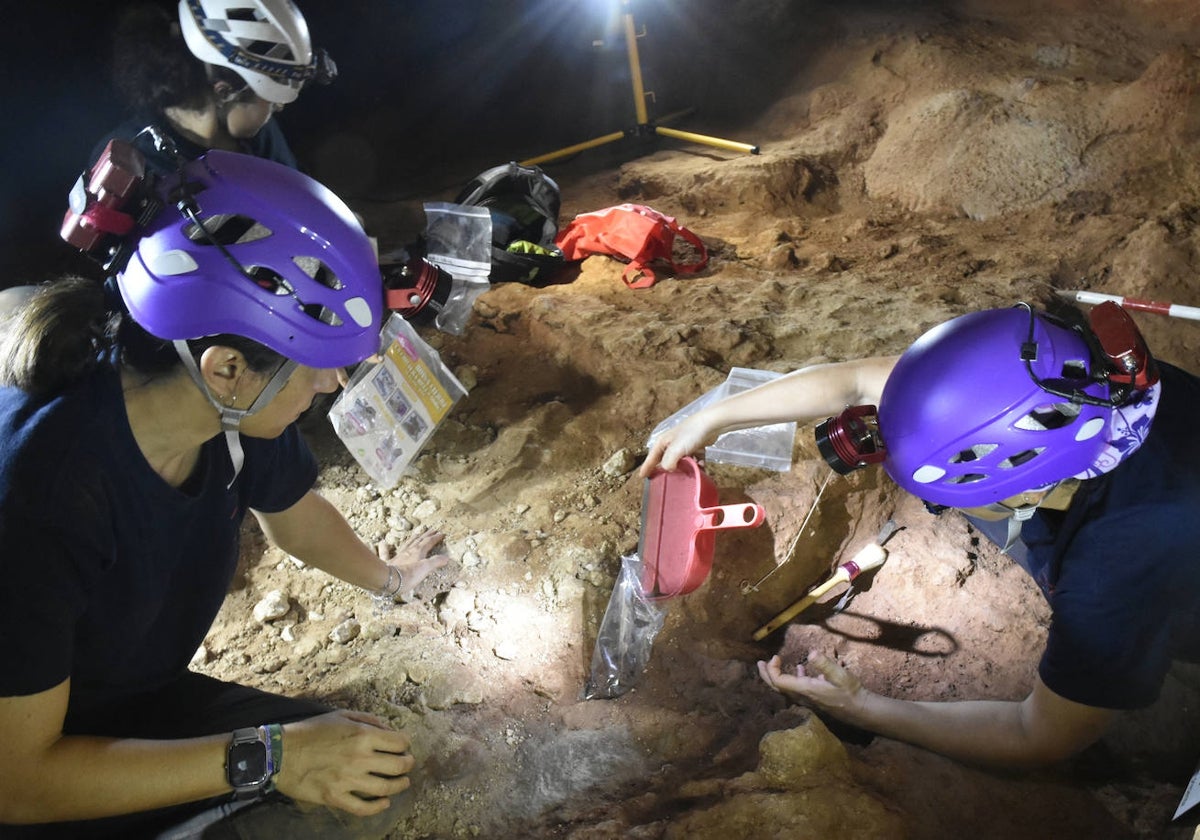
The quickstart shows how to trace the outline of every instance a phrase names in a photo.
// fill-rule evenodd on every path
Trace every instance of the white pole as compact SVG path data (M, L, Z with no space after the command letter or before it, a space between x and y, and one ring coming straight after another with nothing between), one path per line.
M1058 290L1057 294L1065 298L1081 303L1093 305L1110 301L1132 310L1143 311L1180 318L1200 321L1200 307L1185 306L1169 303L1084 291Z

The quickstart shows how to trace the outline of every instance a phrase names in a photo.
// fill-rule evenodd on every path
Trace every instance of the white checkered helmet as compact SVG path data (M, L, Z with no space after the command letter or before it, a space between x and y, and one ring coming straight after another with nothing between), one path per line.
M181 30L189 49L196 58L206 63L228 68L239 74L260 98L274 103L286 104L295 100L303 84L316 74L316 62L306 21L292 0L179 0L178 9Z

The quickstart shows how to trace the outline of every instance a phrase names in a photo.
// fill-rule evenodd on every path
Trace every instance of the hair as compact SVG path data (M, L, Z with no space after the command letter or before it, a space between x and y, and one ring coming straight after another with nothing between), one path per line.
M120 94L133 109L148 109L159 115L171 106L199 111L212 99L214 82L225 81L242 97L249 86L237 73L228 68L209 65L197 59L189 50L174 16L160 5L143 4L128 8L121 16L114 31L111 60L113 81Z
M127 314L110 312L105 302L105 291L95 281L76 276L69 276L39 287L25 304L14 310L0 326L0 385L14 386L42 398L63 390L101 364L115 347L119 365L150 377L170 374L182 363L172 343L151 335ZM225 334L190 340L188 344L195 358L212 346L226 346L241 353L252 371L266 374L279 366L284 356L244 336Z

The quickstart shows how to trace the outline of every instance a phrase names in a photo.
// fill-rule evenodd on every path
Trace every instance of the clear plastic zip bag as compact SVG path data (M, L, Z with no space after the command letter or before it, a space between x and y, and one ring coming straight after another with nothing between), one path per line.
M492 218L487 208L440 202L424 203L426 219L426 259L451 275L451 291L434 318L434 324L439 330L456 335L462 335L476 299L490 287L492 228Z
M339 437L375 484L383 490L394 485L456 403L467 394L466 389L446 366L433 348L421 339L413 327L396 313L384 323L378 361L367 361L359 365L329 412L329 417Z
M622 558L621 568L599 629L592 658L590 675L583 691L583 699L612 699L633 688L648 663L654 639L664 624L666 608L648 598L642 588L642 560L636 553Z

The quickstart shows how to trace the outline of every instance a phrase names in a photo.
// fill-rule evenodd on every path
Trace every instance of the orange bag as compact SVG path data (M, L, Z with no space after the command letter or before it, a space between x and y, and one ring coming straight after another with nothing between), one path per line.
M700 271L708 264L708 253L703 241L694 233L681 225L673 218L644 205L623 204L596 211L578 215L557 234L555 242L567 261L576 261L595 254L611 256L630 260L621 277L630 288L648 288L659 279L649 265L654 262L666 263L676 273L688 274ZM698 251L698 258L692 262L675 262L674 251L676 235L681 237Z

